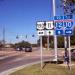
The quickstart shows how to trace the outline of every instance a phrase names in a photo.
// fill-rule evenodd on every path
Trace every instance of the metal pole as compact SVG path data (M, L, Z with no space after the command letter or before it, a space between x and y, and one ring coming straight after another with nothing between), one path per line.
M58 36L54 35L54 45L55 53L55 57L54 61L57 61L57 37ZM55 0L53 0L53 18L55 15Z
M42 36L40 36L40 46L41 58L41 71L43 66L42 55L43 57L42 52Z
M67 38L68 37L64 36L64 42L65 52L67 49Z
M69 61L70 71L71 69L71 53L70 48L71 50L70 45L70 36L68 36L69 44Z
M5 48L5 27L3 27L3 44Z
M49 35L47 38L47 48L49 51Z

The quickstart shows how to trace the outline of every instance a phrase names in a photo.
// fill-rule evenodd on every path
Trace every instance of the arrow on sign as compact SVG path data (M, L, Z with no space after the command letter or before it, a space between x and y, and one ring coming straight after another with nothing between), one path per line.
M49 33L50 34L51 34L50 30Z
M54 30L48 30L44 33L46 33L46 35L53 36L54 34Z

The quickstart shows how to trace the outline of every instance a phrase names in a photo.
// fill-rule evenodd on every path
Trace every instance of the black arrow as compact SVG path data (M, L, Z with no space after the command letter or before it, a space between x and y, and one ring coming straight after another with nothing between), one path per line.
M51 34L50 30L49 33L50 34Z

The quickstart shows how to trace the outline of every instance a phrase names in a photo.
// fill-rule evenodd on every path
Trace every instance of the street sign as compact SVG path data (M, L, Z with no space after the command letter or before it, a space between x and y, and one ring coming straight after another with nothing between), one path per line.
M61 29L63 26L63 22L55 22L55 26L57 29Z
M73 22L72 21L70 22L64 22L64 27L67 28L72 28L73 26Z
M72 19L74 17L71 15L67 15L62 17L64 17L64 19Z
M71 29L66 29L65 31L65 35L73 35L73 30Z
M53 21L41 21L43 22L39 21L41 22L37 22L37 32L39 36L50 35L54 35L54 26Z
M58 35L63 35L64 34L63 30L55 30L55 34Z
M43 30L38 30L37 32L38 36L44 36L45 35L45 31Z
M37 30L44 30L44 22L37 22Z
M46 30L46 35L51 36L55 35L54 34L54 30Z
M46 29L53 29L54 28L53 21L50 21L46 22Z
M65 22L55 22L55 26L57 29L61 29L63 27L68 28L72 28L73 26L73 22L72 21L68 22L67 21Z
M74 17L71 15L67 15L63 16L54 16L54 20L59 20L68 19L72 19Z
M60 35L71 36L73 33L73 20L70 19L72 19L72 15L69 15L65 16L56 16L54 17L55 21L55 35Z
M63 19L63 16L54 16L54 20L59 20Z

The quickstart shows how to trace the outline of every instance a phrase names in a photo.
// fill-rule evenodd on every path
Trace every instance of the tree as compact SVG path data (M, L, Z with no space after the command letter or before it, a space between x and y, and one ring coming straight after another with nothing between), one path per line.
M0 40L0 48L4 47L3 46L2 42Z
M58 36L57 43L58 41L57 46L59 48L64 48L64 37L62 36Z
M42 43L43 47L47 47L47 40L48 36L42 36ZM50 36L49 39L50 47L53 48L54 46L53 40L53 36ZM40 46L40 38L37 42L38 46Z
M61 8L62 6L64 10L64 14L75 14L75 0L61 0Z
M25 41L22 41L18 43L15 43L15 47L22 47L31 46L31 44L30 43Z
M42 36L42 44L44 48L46 43L47 45L47 36ZM40 38L37 42L38 46L40 46Z

